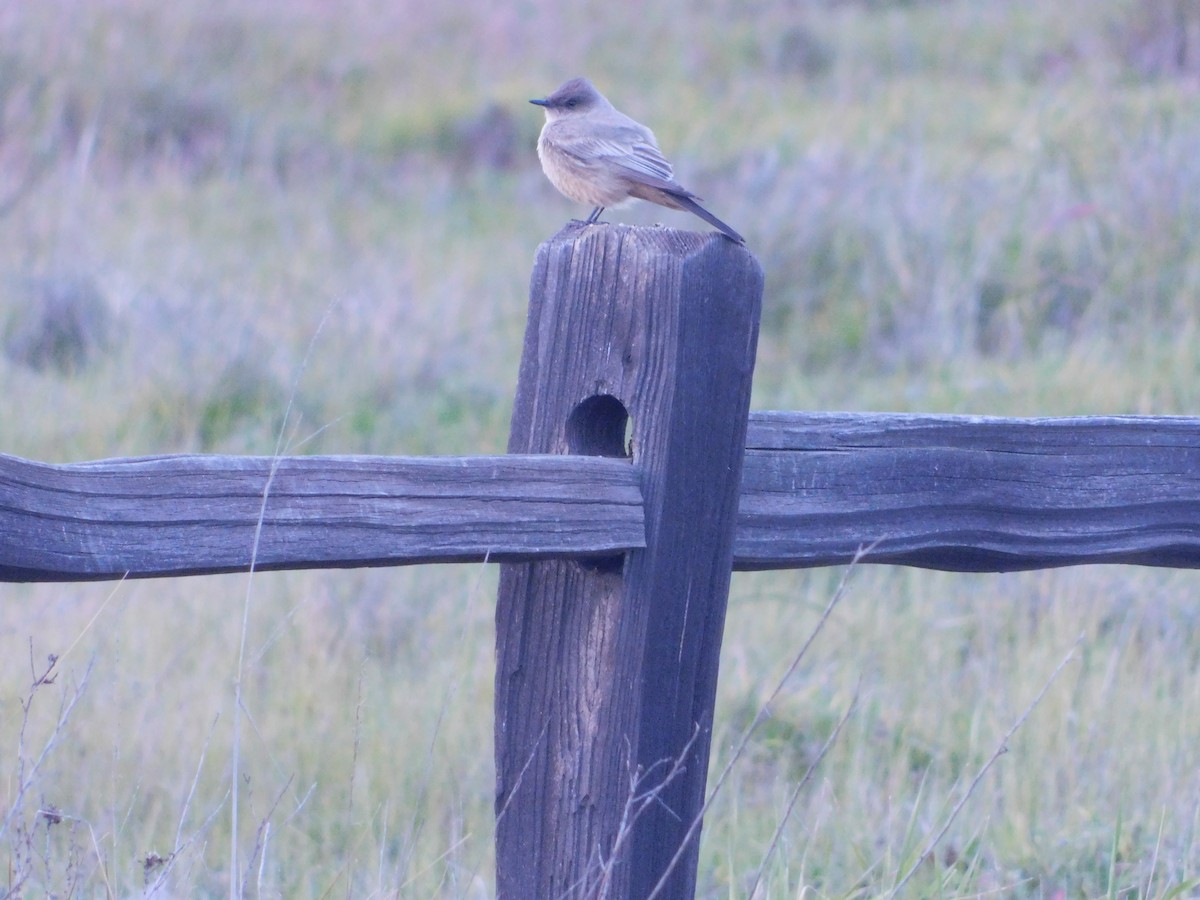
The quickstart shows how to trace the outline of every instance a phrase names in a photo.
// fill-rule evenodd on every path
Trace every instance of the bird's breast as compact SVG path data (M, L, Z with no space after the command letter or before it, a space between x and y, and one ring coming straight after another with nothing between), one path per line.
M553 185L564 195L575 202L600 207L613 207L629 197L629 187L627 181L621 174L619 168L601 156L586 158L586 151L575 152L567 149L556 135L551 123L547 123L540 135L537 147L538 155L544 172Z

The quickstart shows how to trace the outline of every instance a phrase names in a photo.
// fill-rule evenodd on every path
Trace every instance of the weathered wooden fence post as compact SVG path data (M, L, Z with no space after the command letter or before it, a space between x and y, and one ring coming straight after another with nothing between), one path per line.
M690 898L695 889L699 828L689 833L704 800L718 662L731 569L732 547L763 283L761 269L750 252L718 236L607 224L587 227L572 224L539 248L532 277L530 307L508 452L627 456L640 473L645 506L647 549L588 564L563 559L502 566L497 613L496 721L497 894L508 900L569 897L645 898L652 892L686 838L689 844L658 896Z

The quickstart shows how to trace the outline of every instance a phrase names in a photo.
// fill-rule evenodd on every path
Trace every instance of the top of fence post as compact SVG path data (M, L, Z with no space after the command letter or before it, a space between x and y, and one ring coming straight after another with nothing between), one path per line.
M628 457L640 475L646 510L646 549L591 564L560 560L503 566L497 614L496 733L498 894L503 897L647 897L663 881L660 898L693 895L719 652L732 562L732 546L763 282L761 268L749 251L717 235L615 225L571 225L539 248L532 278L529 314L509 445L512 453L569 453Z

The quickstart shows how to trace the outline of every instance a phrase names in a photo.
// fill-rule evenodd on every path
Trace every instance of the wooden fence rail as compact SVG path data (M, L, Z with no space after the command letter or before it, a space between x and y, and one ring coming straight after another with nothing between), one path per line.
M965 572L1000 572L1087 563L1121 563L1200 568L1200 417L1102 417L1015 419L957 416L771 413L751 414L735 545L735 566L743 570L847 564L860 547L869 547L862 560Z
M645 547L644 517L637 469L626 460L581 456L423 457L313 457L171 456L52 465L0 454L0 581L75 581L205 574L248 570L257 537L256 568L265 570L597 556ZM1200 417L1096 417L1036 419L855 413L751 412L733 545L735 570L828 566L847 563L865 546L864 561L972 572L1009 571L1088 563L1118 563L1200 568Z
M626 462L598 457L519 456L410 458L349 456L317 457L170 456L51 465L0 455L0 581L73 581L208 574L255 569L267 570L541 558L547 556L611 553L645 545L641 499L636 470Z
M866 548L865 561L976 572L1107 562L1200 568L1200 419L1113 417L1038 419L862 414L748 413L763 275L750 252L717 236L599 224L570 227L539 248L507 456L455 458L173 456L52 465L0 455L0 581L90 580L239 571L489 560L502 563L496 618L497 891L501 898L685 898L693 896L717 671L731 570L840 565Z

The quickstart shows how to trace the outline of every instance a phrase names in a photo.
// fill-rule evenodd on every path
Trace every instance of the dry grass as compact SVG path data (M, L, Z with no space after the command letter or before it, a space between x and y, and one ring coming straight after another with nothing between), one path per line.
M1195 413L1200 406L1200 143L1194 57L1174 39L1200 26L1179 0L786 3L530 4L212 3L50 1L0 11L0 379L6 387L0 451L51 461L190 450L284 452L471 453L503 450L534 247L577 211L545 185L530 149L540 122L524 100L584 71L630 113L652 124L683 180L748 237L769 278L755 406L1013 414ZM0 840L17 894L207 895L308 896L486 896L491 888L491 693L493 573L486 567L255 575L104 585L0 587ZM1106 567L987 578L865 568L750 742L706 820L700 875L703 896L743 896L763 869L759 897L883 897L915 862L1004 734L1082 632L1079 653L974 792L909 887L907 896L1164 897L1198 877L1196 575ZM842 573L823 571L736 577L723 662L713 771L718 773L823 609ZM232 784L234 689L243 612L247 621L237 785ZM794 789L858 692L854 712L787 817ZM634 207L612 217L692 227L682 215ZM30 687L52 652L58 680ZM23 776L50 740L53 748L22 793ZM87 684L64 722L57 711Z

